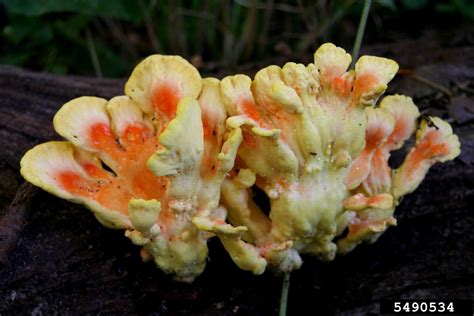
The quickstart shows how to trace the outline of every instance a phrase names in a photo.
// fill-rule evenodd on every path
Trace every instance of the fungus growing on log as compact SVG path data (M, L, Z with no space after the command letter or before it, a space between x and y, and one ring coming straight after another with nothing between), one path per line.
M402 196L415 190L433 163L453 160L460 152L460 145L449 124L436 117L422 120L416 135L416 143L401 166L393 171L387 163L391 152L398 149L416 130L419 112L409 97L388 95L377 106L377 101L399 68L393 60L363 55L357 62L354 70L346 71L352 59L344 50L331 44L324 44L315 52L314 63L307 65L288 63L284 67L270 66L259 71L253 80L245 75L228 76L221 81L213 78L202 79L197 70L181 57L154 55L147 58L136 67L125 87L125 95L106 100L94 97L80 97L65 104L54 117L54 129L67 140L40 144L26 153L21 162L21 173L30 182L53 194L88 207L103 225L125 230L125 234L135 244L143 247L141 253L144 260L152 259L159 268L182 281L191 281L204 270L208 254L207 239L218 236L234 261L240 268L260 275L268 267L278 272L295 270L302 265L301 254L315 255L324 260L332 260L336 254L349 252L362 241L374 242L387 227L395 225L394 210ZM253 188L260 188L269 199L269 210L252 198Z

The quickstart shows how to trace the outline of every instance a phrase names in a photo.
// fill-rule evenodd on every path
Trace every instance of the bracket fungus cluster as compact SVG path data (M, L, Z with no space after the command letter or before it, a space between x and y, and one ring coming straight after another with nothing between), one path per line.
M302 265L301 254L315 255L324 260L332 260L337 253L347 253L363 241L374 242L390 225L395 225L394 210L402 196L415 190L432 164L453 159L460 153L460 145L449 124L436 117L419 119L419 112L409 97L397 95L384 97L378 106L377 101L399 68L393 60L363 55L349 72L351 58L344 50L331 44L324 44L314 54L314 63L307 65L288 63L282 67L270 66L259 71L253 80L245 75L228 76L221 81L213 78L202 79L198 71L181 57L154 55L147 58L136 67L125 87L125 95L106 100L94 97L80 97L65 104L54 117L54 129L67 140L40 144L26 153L21 162L21 173L30 182L57 196L87 206L104 226L125 230L125 235L135 244L141 246L143 260L152 259L159 268L182 281L191 281L204 270L208 255L207 240L215 235L219 238L235 263L241 268L260 275L268 267L277 272L294 270ZM416 142L399 168L392 170L388 163L390 153L400 148L416 132ZM260 203L252 197L255 189L265 193L268 203Z

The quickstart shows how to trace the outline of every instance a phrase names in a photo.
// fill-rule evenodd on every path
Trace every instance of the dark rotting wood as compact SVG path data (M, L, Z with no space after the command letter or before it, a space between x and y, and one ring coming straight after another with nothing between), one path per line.
M0 265L4 262L10 250L17 244L20 234L27 223L25 218L26 210L30 207L32 199L38 189L25 181L19 188L17 193L11 204L0 215Z

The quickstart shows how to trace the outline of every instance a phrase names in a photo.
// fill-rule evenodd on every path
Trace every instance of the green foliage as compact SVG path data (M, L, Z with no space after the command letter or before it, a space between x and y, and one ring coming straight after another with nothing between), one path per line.
M474 2L471 0L454 0L446 2L442 1L436 3L436 10L441 13L455 14L457 13L462 15L474 21Z
M5 6L9 13L30 16L39 16L50 13L63 12L77 13L87 16L95 16L112 17L135 22L141 20L141 12L137 1L123 0L115 0L111 1L105 0L0 0L0 2Z
M0 0L7 12L8 22L2 29L2 41L6 43L0 50L0 63L14 64L56 73L92 74L93 70L90 57L90 53L85 32L97 18L115 18L131 23L140 23L143 15L137 1L123 0L108 1L100 0L43 0L39 1L31 0ZM102 39L93 44L107 76L123 76L128 70L127 61L117 53L115 45L109 45Z
M113 77L125 76L142 57L155 53L178 54L194 60L198 65L201 58L208 67L222 66L228 68L241 63L253 63L263 58L277 54L310 55L311 51L325 41L334 41L349 50L352 46L364 1L353 0L169 0L0 0L0 17L4 13L5 19L0 19L0 63L7 63L44 71ZM474 18L474 4L469 0L434 1L418 0L374 0L371 13L376 16L381 12L392 14L406 10L422 10L429 8L441 14L456 14Z
M429 8L434 6L434 11L440 14L449 15L460 15L469 19L474 20L474 2L471 0L439 0L435 1L423 0L401 0L401 8L409 10L420 10ZM393 0L380 0L383 1L393 1Z
M428 0L402 0L401 2L403 7L410 10L418 10L427 6L428 2L429 4Z
M333 24L344 15L345 11L355 0L320 1L316 4L309 0L295 0L282 4L274 1L258 2L254 0L175 0L171 1L147 0L0 0L0 4L5 8L7 21L1 32L0 62L14 64L52 72L114 76L124 76L142 56L154 53L179 54L190 58L194 55L227 67L243 61L251 61L266 54L272 54L275 46L282 42L301 51L317 45L317 40L328 34ZM325 31L318 30L321 23Z

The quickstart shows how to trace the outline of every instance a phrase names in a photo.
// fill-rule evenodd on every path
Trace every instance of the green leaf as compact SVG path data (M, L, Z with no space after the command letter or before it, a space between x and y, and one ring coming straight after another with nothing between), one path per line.
M137 1L131 0L116 0L112 1L106 0L0 0L0 4L4 4L9 14L19 14L29 16L38 16L50 13L61 12L66 12L79 13L92 16L104 16L117 18L136 22L141 19L141 15L140 8Z
M397 7L396 8L395 1L393 0L378 0L373 2L375 3L373 4L380 6L380 7L384 7L389 9L393 11L396 11Z
M427 6L428 2L428 0L402 0L401 2L404 7L409 10L418 10L423 8Z
M10 20L10 24L4 27L2 34L6 40L15 45L27 40L31 42L40 43L47 43L53 39L53 33L52 29L48 24L41 21L36 17L11 16Z
M129 64L118 54L114 48L101 41L96 41L95 44L99 61L102 68L103 74L106 77L117 77L122 76L129 71L130 64Z
M82 41L81 31L82 33L91 19L92 18L82 15L76 15L65 19L61 19L57 20L52 23L54 29L57 33L74 42Z
M435 11L439 12L440 13L453 13L457 10L456 9L453 5L444 3L438 3L435 7Z
M474 4L472 1L468 0L454 0L454 2L457 7L459 11L462 15L471 19L474 19Z
M440 2L436 4L435 9L437 12L447 14L455 14L457 13L472 20L473 18L474 20L474 4L472 1L468 0L454 0L450 2Z
M20 52L22 53L17 53L4 55L0 55L0 64L8 64L20 66L24 64L30 57L31 54L27 52Z

